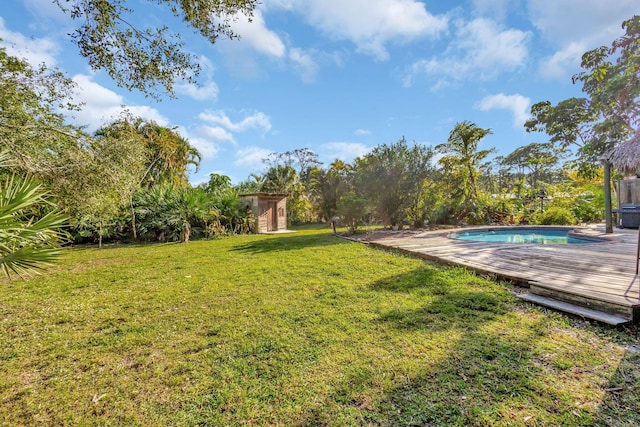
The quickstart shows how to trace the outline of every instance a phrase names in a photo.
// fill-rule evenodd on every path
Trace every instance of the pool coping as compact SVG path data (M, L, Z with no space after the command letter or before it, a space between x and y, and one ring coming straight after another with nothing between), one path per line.
M460 239L450 236L461 231L500 230L512 230L516 229L527 230L566 230L568 235L579 239L586 240L594 244L599 243L603 244L621 242L621 237L606 234L587 227L574 226L532 225L513 225L511 226L476 226L455 228L441 234L441 236L451 239L474 242L484 242L480 240ZM528 244L535 245L540 245L540 243L528 242L521 243L517 242L485 242L495 244L518 245ZM565 243L544 243L544 245L565 245ZM414 238L419 238L431 232L417 234Z

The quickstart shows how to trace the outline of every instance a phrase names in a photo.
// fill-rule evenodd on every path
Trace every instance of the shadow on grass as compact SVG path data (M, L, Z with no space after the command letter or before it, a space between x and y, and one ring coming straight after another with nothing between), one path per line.
M422 290L434 295L447 293L447 286L442 282L437 279L443 274L434 268L420 268L412 271L408 273L400 274L382 279L368 286L372 291L409 293L415 290Z
M637 369L640 364L640 349L637 347L632 347L626 351L609 383L605 389L606 393L598 408L599 417L608 425L617 426L633 426L640 425L640 401L637 396L640 396L640 375ZM628 414L636 414L635 418L631 419Z
M511 298L499 285L488 282L462 268L447 268L426 266L407 273L384 278L370 285L369 289L384 293L388 292L414 294L424 300L424 304L416 309L397 309L380 316L379 321L391 322L400 328L416 329L425 328L431 330L435 327L442 328L476 328L484 322L491 321L508 311Z
M323 232L324 233L298 235L292 234L288 234L281 236L268 236L263 239L247 242L237 246L232 250L236 251L250 253L261 253L279 251L287 251L298 250L313 247L353 244L352 243L333 235Z
M417 309L401 310L393 310L380 316L378 321L392 323L395 327L403 329L425 329L433 332L444 331L451 329L474 330L480 327L485 322L494 321L508 310L508 303L503 298L481 292L471 292L467 293L453 292L437 297L432 301Z
M639 370L630 368L640 357L634 354L612 379L612 391L602 403L603 409L598 411L592 406L580 405L581 400L589 399L593 390L582 391L575 380L585 374L580 359L583 355L574 356L570 348L563 354L546 354L540 347L555 330L555 323L545 316L524 321L513 315L513 298L497 285L468 275L459 277L465 284L446 283L442 271L426 267L375 282L369 288L382 294L393 292L413 293L424 297L424 303L419 307L396 308L380 315L374 322L407 331L407 337L423 332L443 340L432 349L425 349L424 364L405 373L397 385L372 402L371 395L379 383L381 373L363 363L343 368L344 374L322 404L309 408L301 425L328 425L337 414L356 413L361 425L411 426L566 425L638 425L640 415L625 421L613 418L619 409L638 415L640 388L637 376ZM598 369L595 365L588 365L587 370ZM615 392L625 393L623 399ZM388 370L382 376L394 374ZM444 350L447 355L438 359ZM507 325L513 321L513 330Z

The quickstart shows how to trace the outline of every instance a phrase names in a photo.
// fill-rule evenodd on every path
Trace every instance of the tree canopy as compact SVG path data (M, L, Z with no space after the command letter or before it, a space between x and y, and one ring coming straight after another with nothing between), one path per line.
M425 181L434 168L431 162L433 154L432 150L419 144L409 145L404 137L392 145L383 144L376 147L368 154L355 160L356 184L359 192L371 201L377 216L392 226L398 225L401 221L407 217L407 213L419 199Z
M166 25L156 27L140 28L133 25L130 16L136 12L126 0L55 0L56 5L80 25L69 35L93 70L104 69L119 86L129 89L136 89L151 97L160 98L159 89L173 96L175 80L182 79L194 83L201 69L197 57L187 51L179 31L171 32ZM232 22L241 14L251 18L253 10L257 4L257 0L147 0L151 4L162 6L174 16L179 18L213 44L220 37L235 38L239 36L232 29Z
M478 150L478 146L481 140L486 136L492 133L491 129L484 129L471 122L465 121L456 124L454 128L450 133L448 141L435 147L436 150L444 155L439 161L452 176L465 198L476 198L478 193L477 182L480 162L496 150L492 149Z
M550 141L564 148L575 145L579 148L577 152L582 170L589 171L598 163L601 156L626 139L636 130L640 119L640 14L622 23L625 34L614 41L609 47L604 46L588 51L583 55L581 65L583 71L573 76L574 83L583 82L582 90L588 97L563 100L554 106L548 101L542 101L533 105L531 110L532 118L524 124L527 131L545 131L550 137Z
M59 164L58 154L76 143L83 135L79 130L65 124L61 110L78 108L68 102L70 92L74 87L74 83L57 70L49 70L44 67L34 68L25 61L7 54L6 49L0 47L0 122L0 141L11 161L11 168L30 173L41 175L64 166Z

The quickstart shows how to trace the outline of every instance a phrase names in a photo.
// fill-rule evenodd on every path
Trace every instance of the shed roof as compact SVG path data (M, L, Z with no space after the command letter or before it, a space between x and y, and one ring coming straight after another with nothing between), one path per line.
M238 196L243 197L248 197L252 196L263 197L276 198L280 198L289 196L289 194L287 193L271 193L261 192L257 192L255 193L249 193L241 194Z

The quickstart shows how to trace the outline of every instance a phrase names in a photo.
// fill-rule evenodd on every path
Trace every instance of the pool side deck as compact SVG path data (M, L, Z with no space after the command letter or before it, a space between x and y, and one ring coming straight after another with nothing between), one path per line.
M574 245L544 245L476 242L451 239L445 235L458 229L424 232L419 234L404 232L370 234L369 244L399 250L437 262L465 266L479 272L492 274L518 283L529 288L527 292L520 296L533 302L614 324L640 320L640 309L639 280L635 273L638 230L615 229L613 234L606 235L612 241ZM583 230L586 235L604 236L603 229L591 227ZM607 317L598 318L590 315L590 311L614 316L609 321Z

